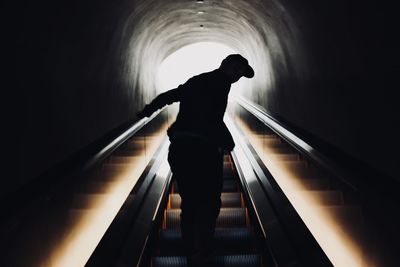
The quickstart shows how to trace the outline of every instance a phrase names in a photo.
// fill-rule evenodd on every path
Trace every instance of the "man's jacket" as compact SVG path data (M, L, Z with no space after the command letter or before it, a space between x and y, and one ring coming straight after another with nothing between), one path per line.
M229 151L233 149L234 143L232 137L223 120L224 115L227 105L228 96L231 84L227 78L221 70L217 69L216 70L198 75L191 78L185 83L176 88L163 93L159 95L148 105L144 108L143 113L149 115L166 105L176 102L180 102L180 106L176 121L171 126L168 130L169 137L173 141L176 136L187 135L196 136L205 140L211 144L222 148Z

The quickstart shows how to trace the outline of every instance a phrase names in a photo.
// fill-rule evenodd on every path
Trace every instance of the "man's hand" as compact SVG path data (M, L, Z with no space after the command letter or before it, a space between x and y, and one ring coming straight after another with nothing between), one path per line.
M150 108L146 105L144 109L141 111L136 113L137 117L142 118L146 117L150 117L151 116L153 112L148 109Z

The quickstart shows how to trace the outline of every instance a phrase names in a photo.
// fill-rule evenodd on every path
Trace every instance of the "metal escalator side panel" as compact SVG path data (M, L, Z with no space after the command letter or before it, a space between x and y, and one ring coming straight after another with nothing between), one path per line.
M156 214L159 208L169 186L170 178L169 167L166 158L169 142L166 137L143 173L141 178L142 182L138 190L135 194L134 202L127 199L120 211L117 215L88 261L85 266L108 266L112 265L117 261L124 262L126 261L130 263L140 261L149 233ZM128 250L132 247L136 247L134 250ZM127 249L130 253L126 253Z
M298 222L302 220L297 217L280 216L289 208L290 204L285 198L275 192L277 189L275 185L270 183L266 177L264 171L254 157L257 156L249 149L249 145L245 140L230 118L227 118L227 124L235 140L236 146L232 154L235 164L239 171L243 187L245 190L250 203L250 208L253 208L254 213L264 235L267 244L275 261L277 266L302 266L303 264L309 266L332 266L332 265L311 234L304 225L304 223L300 223L303 227L295 230L301 232L300 236L304 239L295 241L288 232L287 223L291 224L294 220L298 226ZM301 243L306 240L307 245L300 247L294 245ZM282 220L286 218L286 223Z

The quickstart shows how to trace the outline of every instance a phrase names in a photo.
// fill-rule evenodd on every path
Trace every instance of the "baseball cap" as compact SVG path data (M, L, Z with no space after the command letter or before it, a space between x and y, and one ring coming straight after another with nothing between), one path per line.
M248 64L248 60L241 55L239 54L230 54L232 55L228 55L222 62L223 66L225 64L240 64L243 68L242 75L247 78L250 78L254 77L254 71L252 67Z

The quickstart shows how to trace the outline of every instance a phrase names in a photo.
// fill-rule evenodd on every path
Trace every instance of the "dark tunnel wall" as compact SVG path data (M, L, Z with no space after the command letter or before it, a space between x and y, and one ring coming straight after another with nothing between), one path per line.
M332 1L328 4L318 1L284 1L300 32L305 56L308 61L306 75L301 82L290 78L290 82L282 81L275 92L276 101L282 104L282 108L270 110L317 138L330 144L335 148L367 164L393 178L397 178L395 149L399 147L397 124L398 120L395 105L395 92L398 82L394 82L394 74L397 69L393 41L389 42L391 29L395 24L389 23L391 4L386 2L379 5L373 1ZM267 102L266 108L272 106ZM274 99L270 97L266 101Z
M14 119L17 125L19 152L19 173L17 178L8 180L0 193L4 194L35 178L51 167L127 121L135 120L134 113L156 94L153 81L154 67L172 52L186 44L198 41L212 41L223 42L247 56L257 70L256 77L248 84L250 88L244 95L265 107L268 111L292 125L318 138L390 176L396 177L393 148L398 146L394 127L397 118L394 107L392 84L387 79L390 74L394 73L385 41L383 8L364 1L338 1L327 3L315 0L299 1L205 1L201 4L191 1L62 1L23 2L17 8L20 19L12 27L17 34L15 60L17 78L15 91L20 92L19 114ZM199 19L195 11L199 6L207 12ZM391 143L382 146L381 139ZM199 30L199 23L204 23L204 28Z
M123 27L128 1L120 1L113 3L106 1L47 1L33 2L17 7L21 18L16 27L17 35L15 66L18 77L16 90L21 91L20 114L18 121L19 144L18 178L8 182L10 187L2 187L2 191L10 191L42 174L50 168L96 140L123 123L134 118L133 115L141 105L141 97L132 93L141 93L125 86L121 81L123 74L123 62L120 46Z

